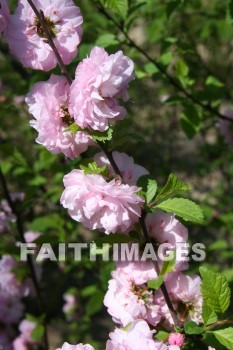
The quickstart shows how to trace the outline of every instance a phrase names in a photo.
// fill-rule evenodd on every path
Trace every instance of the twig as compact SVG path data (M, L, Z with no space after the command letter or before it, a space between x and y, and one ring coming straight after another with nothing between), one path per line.
M205 104L198 100L193 94L189 92L181 85L179 83L177 80L167 73L167 70L157 61L153 58L142 48L134 42L134 41L129 35L122 24L118 23L105 9L104 6L100 3L98 3L98 7L100 12L118 28L123 34L127 40L129 46L133 47L145 57L149 62L153 63L156 67L165 77L172 86L173 86L195 104L200 106L203 109L207 111L212 114L213 114L222 119L227 120L231 122L233 122L231 118L224 115L219 112L218 111L207 104Z
M12 199L11 198L5 178L1 168L0 166L0 181L3 189L4 195L4 196L8 202L13 214L15 215L16 219L16 224L18 232L21 238L22 243L27 243L24 236L24 228L23 223L21 219L21 215L18 212ZM31 255L27 255L27 261L30 271L31 276L37 297L38 307L40 314L45 314L45 309L43 299L41 295L40 288L37 278ZM44 322L44 345L46 350L48 350L49 349L48 342L47 330L46 319Z
M50 45L56 55L62 72L65 76L69 84L71 84L72 80L68 73L60 55L57 50L53 42L53 40L47 26L41 11L39 12L31 0L27 0L31 6L35 13L46 35ZM180 326L180 322L178 319L170 298L165 285L164 282L161 288L162 292L167 305L172 317L175 326ZM108 159L116 174L122 179L121 173L113 157L111 152L107 149L103 143L97 141L97 143ZM144 219L144 212L139 220L142 230L143 234L147 243L152 243L146 227ZM154 262L156 272L159 276L160 271L159 266L157 261Z
M212 324L205 328L206 332L207 331L215 327L220 326L226 324L233 324L233 320L221 320L219 321L218 321Z

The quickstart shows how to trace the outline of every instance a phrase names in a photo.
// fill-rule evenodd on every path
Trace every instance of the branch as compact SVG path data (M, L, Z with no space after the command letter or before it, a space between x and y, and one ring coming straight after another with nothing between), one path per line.
M210 106L210 105L203 103L197 99L194 95L186 90L176 79L172 77L162 65L148 54L145 50L138 45L137 45L124 28L124 26L116 21L114 17L113 17L105 10L104 6L100 3L98 3L98 7L100 12L109 20L120 30L127 40L129 46L133 47L145 57L149 62L153 63L160 72L164 75L168 82L178 90L184 95L191 101L195 104L199 106L210 113L215 115L221 119L226 120L233 122L231 118L224 115L219 112L215 109Z
M218 321L212 324L205 328L206 332L207 331L215 327L227 324L233 324L233 320L222 320Z
M9 190L3 173L0 166L0 181L3 189L4 195L4 196L8 202L13 214L15 215L16 219L16 224L18 232L21 238L22 243L27 243L24 236L24 230L23 223L21 219L21 215L18 212L12 199L11 198ZM37 278L33 262L31 255L27 255L27 261L29 268L31 276L36 293L37 297L38 307L40 314L45 314L45 310L43 300L41 294L40 287ZM46 319L44 322L44 345L46 350L48 350L49 349L48 342L47 330Z
M27 0L31 6L37 17L46 35L50 45L54 52L56 56L60 67L62 72L66 78L71 86L72 80L68 73L60 55L55 46L52 38L46 23L44 19L44 16L42 11L39 12L31 0ZM180 322L177 317L176 313L166 288L164 282L161 288L162 292L167 305L172 317L175 326L180 326ZM108 159L116 174L122 179L121 173L113 157L111 152L107 149L103 143L97 141L97 143ZM145 224L145 214L143 213L139 221L142 229L143 234L147 243L152 243ZM156 272L159 276L160 269L157 261L154 262Z

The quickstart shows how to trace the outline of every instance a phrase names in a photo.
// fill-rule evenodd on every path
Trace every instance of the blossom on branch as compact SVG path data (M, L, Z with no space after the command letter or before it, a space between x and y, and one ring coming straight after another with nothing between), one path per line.
M115 179L109 182L107 182L103 176L95 174L87 174L86 176L82 170L74 170L70 173L64 176L64 181L65 189L61 197L61 203L68 211L71 217L75 220L82 223L87 229L98 229L104 231L106 234L120 232L127 233L139 219L141 212L141 207L144 201L144 199L137 194L139 187L126 185Z
M69 92L70 90L69 85L64 77L55 75L52 75L48 81L36 83L29 94L28 92L25 100L29 107L29 112L36 118L30 121L30 125L38 131L37 143L41 144L47 148L52 154L64 153L67 157L72 159L78 156L83 152L87 150L88 146L93 143L91 136L85 132L79 131L74 134L70 131L66 131L73 121L68 111L69 99Z
M134 161L133 157L128 156L126 153L122 153L115 151L112 154L114 160L117 166L120 171L124 181L128 184L131 185L136 185L137 181L141 176L149 174L149 172L143 167L139 165L134 163ZM105 165L108 167L110 174L112 177L116 176L116 175L109 161L106 156L103 152L98 152L94 157L95 162L101 167Z
M81 128L90 128L95 130L104 131L108 129L110 121L123 119L126 113L126 109L119 104L119 98L123 97L124 101L129 99L127 91L129 82L134 78L134 66L132 60L126 56L124 56L122 51L119 51L115 54L110 55L102 48L98 47L94 47L91 52L89 57L83 60L77 67L75 79L71 86L71 98L70 111L76 122Z
M27 0L19 0L18 6L14 14L10 16L9 23L6 33L6 37L12 53L25 67L47 71L56 67L57 63L56 57L48 42L47 36L33 10ZM38 11L42 10L44 15L44 19L48 29L53 39L55 45L64 63L68 64L77 56L77 47L80 43L82 35L82 25L83 19L79 7L75 6L73 0L32 0Z
M112 272L112 278L109 282L108 292L106 294L104 300L104 304L108 309L109 314L113 317L113 321L120 324L124 327L133 321L139 319L143 319L154 326L158 324L161 318L159 306L154 303L154 296L153 291L148 288L146 284L148 280L153 280L157 278L153 263L151 262L136 262L134 263L120 263L118 268Z

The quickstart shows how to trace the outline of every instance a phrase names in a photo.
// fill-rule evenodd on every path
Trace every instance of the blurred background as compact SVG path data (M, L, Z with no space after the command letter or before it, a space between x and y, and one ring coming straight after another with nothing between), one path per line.
M231 109L233 65L233 2L226 0L176 0L172 1L158 0L119 0L117 7L108 0L106 11L112 18L107 18L98 1L79 0L75 3L80 7L84 18L84 33L78 56L68 68L69 73L73 76L78 62L87 56L94 45L104 46L110 54L122 49L135 63L136 79L130 86L130 100L127 104L128 115L126 119L115 126L110 148L128 153L134 157L136 162L146 167L162 187L171 171L193 187L188 196L200 204L205 214L205 225L188 225L191 243L202 242L206 245L207 258L204 264L216 271L222 271L233 286L233 213L232 209L233 183L233 148L221 133L219 127L220 117L209 111L208 107L222 111ZM19 205L26 229L43 233L39 241L51 242L56 250L57 242L89 242L102 235L97 232L89 232L69 217L59 202L63 187L62 179L64 175L79 165L81 158L71 161L65 159L63 155L55 156L42 147L35 143L36 133L29 125L30 117L23 99L35 82L47 80L51 74L23 68L11 55L4 40L0 40L0 163L11 190L25 192L25 200ZM49 323L49 335L52 350L64 341L90 343L98 349L103 349L109 332L114 326L103 305L103 299L114 264L105 262L91 263L87 254L81 263L74 262L71 255L66 263L44 262L41 282ZM75 319L69 321L62 311L64 294L71 289L77 301ZM0 241L0 254L18 254L12 248L12 242L19 239L14 227L12 233ZM193 96L191 100L174 85L174 81ZM199 263L192 263L190 269L193 273L198 271ZM35 313L34 304L29 301L27 307L30 313ZM98 150L91 148L83 157L90 157ZM10 4L13 12L17 1L10 0ZM159 69L153 62L148 60L147 54L158 63ZM140 49L128 41L126 33ZM199 103L193 103L193 98L206 106L202 108ZM162 71L172 77L172 83ZM60 74L57 68L53 73Z

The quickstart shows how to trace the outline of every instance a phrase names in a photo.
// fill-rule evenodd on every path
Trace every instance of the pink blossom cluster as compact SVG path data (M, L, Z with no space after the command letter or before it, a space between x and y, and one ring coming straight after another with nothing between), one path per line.
M119 324L123 327L138 319L143 319L152 326L162 325L169 330L173 327L173 320L163 296L160 290L155 292L148 287L147 282L150 280L156 280L157 276L152 262L132 262L130 263L118 263L116 270L112 272L112 278L109 282L109 287L104 300L104 303L113 319L113 321ZM187 321L191 320L201 324L202 321L202 300L200 288L201 280L197 275L191 276L186 275L181 272L175 272L167 275L165 280L167 289L173 305L182 321Z
M24 313L24 309L23 298L34 294L34 287L31 280L27 277L23 278L16 272L25 267L24 266L15 261L13 257L9 255L3 255L0 261L0 322L1 326L0 339L0 349L2 345L5 350L28 350L34 342L31 338L31 332L35 327L35 323L24 319L19 325L20 336L15 337L15 325L17 325L22 318ZM39 232L28 231L24 234L26 242L32 242L41 235ZM35 265L35 271L39 279L41 270L38 265ZM15 338L13 342L11 340Z
M129 100L128 89L129 84L134 78L134 66L132 60L119 51L110 55L102 48L94 47L87 58L78 64L73 82L69 84L65 77L51 75L48 81L36 83L25 100L34 119L29 123L38 133L37 142L45 147L53 154L63 153L67 158L74 159L87 150L89 146L95 145L94 132L104 132L109 129L111 122L123 119L127 111L120 102ZM174 333L174 322L161 289L152 290L147 282L158 278L152 261L145 262L118 262L110 280L104 303L113 319L119 326L110 335L106 345L106 350L180 350L185 343L184 334ZM73 219L81 223L87 228L93 230L97 229L107 234L114 233L128 233L133 230L141 217L145 200L140 194L141 188L137 186L137 180L143 175L147 175L149 171L135 163L133 158L124 153L112 152L112 158L116 167L111 164L105 152L95 154L94 159L99 167L107 166L109 175L76 169L64 176L64 191L61 197L61 203ZM48 71L56 67L57 59L50 45L44 29L27 0L19 0L17 9L13 15L9 15L7 4L4 0L0 0L2 5L0 12L0 31L4 30L12 54L26 67ZM73 0L34 0L34 4L41 14L64 64L69 64L77 54L77 47L81 42L83 17ZM173 270L164 277L168 294L179 319L183 322L191 320L197 323L202 323L202 299L200 289L201 281L199 275L188 276L183 272L189 265L177 262ZM23 317L23 306L21 299L28 294L28 284L19 284L14 271L18 265L10 256L4 256L0 262L0 321L8 325L17 323ZM145 224L154 246L168 242L175 251L177 243L187 243L188 231L174 216L158 210L145 218ZM34 344L31 334L36 324L24 319L19 326L20 335L13 342L13 350L24 350ZM65 302L63 310L68 319L73 318L76 305L76 297L68 293L64 296ZM72 345L65 342L60 350L94 350L92 346L80 344ZM171 333L164 342L156 341L156 331L161 328ZM7 209L0 210L0 228L6 226L2 213L7 215ZM28 231L26 241L33 241L38 235ZM117 174L116 166L122 176ZM158 261L160 267L162 262Z
M153 350L178 350L181 348L177 345L167 345L164 343L155 340L154 337L155 331L150 329L149 325L143 320L136 320L130 324L127 330L125 329L115 329L115 331L110 334L110 340L108 340L106 346L106 350L140 350L144 349Z
M76 72L75 79L71 86L71 100L70 109L76 123L83 128L90 128L95 130L104 131L108 129L110 121L123 119L127 111L123 107L119 105L119 98L121 97L126 101L129 97L127 91L129 82L134 78L134 66L132 60L123 55L123 51L118 51L116 54L108 55L104 49L99 47L94 47L91 52L89 57L83 60L77 67Z
M141 214L141 207L144 201L137 193L140 189L136 186L130 186L114 179L107 183L106 179L103 176L95 174L84 174L83 170L74 170L70 173L64 176L64 181L65 189L61 197L61 203L68 211L71 217L75 220L83 223L84 226L91 230L98 229L108 234L110 233L121 232L126 233L132 228L133 224L137 222Z
M7 325L14 324L18 323L23 314L23 310L24 308L21 299L29 294L29 290L27 281L23 282L19 282L16 275L16 269L18 268L18 264L12 257L8 255L4 255L0 260L0 322Z
M36 328L37 324L34 322L25 319L19 324L19 328L20 334L17 338L14 339L13 344L13 350L27 350L31 348L31 346L35 344L36 343L32 338L31 334L34 329Z
M74 321L77 315L77 297L75 294L68 291L64 294L63 298L65 302L65 303L63 306L62 310L66 317L67 321Z
M57 66L57 60L55 55L47 40L44 30L27 0L19 0L17 9L14 14L9 17L9 24L5 34L12 54L26 67L48 71ZM82 35L82 25L83 19L79 8L74 4L73 0L45 0L34 0L33 2L37 9L43 11L43 15L57 49L64 63L68 64L77 56L77 47L80 43Z
M37 130L38 134L36 141L47 148L52 154L64 153L67 157L72 159L79 156L82 152L86 151L89 145L93 144L92 137L85 132L79 131L74 134L70 131L67 131L68 127L73 122L73 118L71 117L68 109L69 103L70 88L68 83L64 77L52 75L47 82L40 82L35 84L31 92L27 95L25 100L29 107L29 111L35 119L30 122L30 125Z

